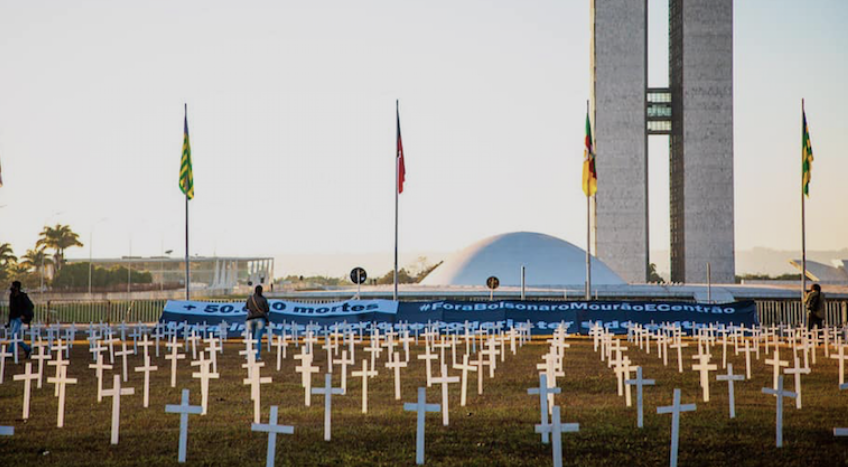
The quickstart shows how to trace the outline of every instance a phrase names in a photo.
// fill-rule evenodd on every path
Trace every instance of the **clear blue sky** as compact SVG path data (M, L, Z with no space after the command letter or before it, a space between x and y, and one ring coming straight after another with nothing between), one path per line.
M585 247L585 199L580 188L585 104L589 91L589 1L432 1L152 1L38 1L0 2L0 161L4 185L0 190L0 242L11 242L19 256L32 247L44 223L69 223L81 236L87 248L68 251L69 256L87 256L90 233L98 256L150 255L169 249L182 255L184 205L177 184L184 102L188 102L197 198L191 202L192 253L236 255L345 252L390 252L393 239L394 102L399 98L407 167L407 189L401 197L401 251L452 251L487 235L518 230L541 231ZM838 249L848 246L848 111L848 1L737 0L734 17L736 248L799 249L800 98L805 97L816 159L808 215L808 249ZM651 138L652 250L668 249L667 141ZM651 0L651 84L667 83L666 2Z

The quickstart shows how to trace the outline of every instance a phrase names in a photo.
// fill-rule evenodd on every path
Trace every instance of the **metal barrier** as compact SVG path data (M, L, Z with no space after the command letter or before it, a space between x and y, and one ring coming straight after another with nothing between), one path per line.
M792 326L805 325L807 321L807 312L799 300L787 300L779 301L775 300L761 301L756 302L760 322L762 326L782 325L780 324ZM825 324L831 326L840 326L848 323L848 301L825 301Z

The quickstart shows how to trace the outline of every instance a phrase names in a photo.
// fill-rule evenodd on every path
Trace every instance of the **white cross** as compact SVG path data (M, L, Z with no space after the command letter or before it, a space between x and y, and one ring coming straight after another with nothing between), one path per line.
M134 388L121 388L121 375L113 375L113 389L103 390L102 395L106 397L113 397L112 410L111 437L111 444L116 445L118 444L119 434L120 399L122 395L134 395Z
M6 345L0 345L0 384L2 384L4 380L5 368L5 362L7 357L11 357L12 353L6 351Z
M107 365L103 363L103 355L98 352L96 360L96 364L89 364L88 367L95 370L98 381L98 385L97 398L98 402L102 401L103 387L103 370L110 370L114 367L111 365Z
M834 428L834 436L841 437L843 437L848 436L848 428ZM841 384L839 387L840 390L848 390L848 384Z
M747 340L744 340L745 347L738 351L745 353L746 373L746 379L751 379L751 352L755 350L750 346L751 341Z
M671 450L670 455L670 467L676 467L678 454L679 428L680 412L696 411L696 404L680 404L680 389L675 388L673 394L673 404L670 406L657 407L657 413L660 414L672 413L672 419Z
M36 375L37 373L37 388L40 389L42 388L42 382L44 362L45 360L49 360L52 358L47 349L46 344L39 342L32 342L32 354L30 358L38 361L37 370ZM35 351L37 347L38 351L37 355Z
M122 341L121 344L123 350L115 352L115 356L120 356L122 359L122 374L123 382L127 382L128 378L127 371L127 356L133 354L132 350L127 350L126 342Z
M278 406L271 406L270 411L269 424L263 424L255 423L251 424L251 430L259 432L268 432L268 444L266 460L266 467L273 467L274 465L276 446L276 438L277 434L294 434L294 426L280 425L277 424L278 412Z
M430 353L430 347L425 341L424 354L420 354L416 357L420 360L425 360L426 368L426 377L427 387L432 387L432 360L436 359L439 357L435 354Z
M187 432L188 426L188 414L198 414L202 413L202 407L189 405L189 389L182 389L181 405L166 405L165 410L166 413L180 413L180 428L178 454L178 463L186 463Z
M678 367L679 373L683 373L682 348L690 346L688 343L683 343L680 336L677 336L674 343L668 346L677 350L677 355Z
M838 350L838 355L830 355L829 358L838 360L839 378L839 384L841 385L845 383L845 363L848 358L848 354L845 353L846 348L848 348L848 345L841 345L837 344Z
M651 379L643 379L642 374L642 366L636 366L636 379L627 379L624 384L631 385L635 385L637 389L637 428L643 428L643 386L648 385L655 385L655 380Z
M776 447L782 447L783 443L783 435L782 431L783 419L783 397L790 397L794 398L798 395L794 392L784 390L784 382L783 375L780 375L778 379L777 389L763 388L762 392L766 394L771 394L776 396Z
M346 394L347 367L354 364L353 358L348 358L348 350L342 350L342 357L333 359L334 364L340 365L341 369L341 387L343 391L343 394Z
M55 384L58 392L58 401L57 424L59 428L63 427L64 421L64 413L66 389L66 384L77 384L77 378L67 378L67 367L61 366L56 368L60 374L55 377L47 377L47 383Z
M312 374L320 372L320 368L312 365L312 354L304 353L295 356L295 358L303 360L301 366L296 366L294 370L298 373L301 373L302 379L302 385L305 390L305 406L311 406L311 400ZM302 352L305 352L307 346L303 346Z
M494 371L496 368L497 363L496 357L501 353L497 348L496 343L494 338L491 338L487 341L486 348L487 349L481 350L481 354L489 357L489 377L494 379Z
M355 377L362 377L362 413L367 413L368 403L368 381L369 377L377 376L377 371L373 370L368 371L368 360L363 358L362 363L362 371L354 371L350 374Z
M482 355L478 354L477 359L469 362L470 364L475 366L478 378L478 395L483 395L483 369L484 361Z
M784 373L790 375L794 375L794 391L797 395L796 400L796 409L802 409L802 398L801 375L804 374L810 374L811 370L810 368L801 367L799 357L795 356L794 359L795 368L788 368L784 370Z
M469 365L469 361L468 354L463 354L463 362L460 366L456 364L452 367L457 370L462 370L461 383L461 406L466 406L466 402L468 371L477 371L476 366Z
M268 384L272 382L272 377L261 377L260 372L264 363L254 361L252 366L248 372L248 377L242 381L244 385L251 384L251 397L254 402L254 423L259 423L260 419L260 384Z
M191 366L199 366L199 372L193 372L191 377L200 379L201 387L201 395L202 401L201 403L202 411L201 415L206 415L208 408L209 380L212 379L217 379L221 376L211 368L212 360L206 360L204 357L204 352L201 352L201 357L199 361L191 362Z
M417 413L416 444L416 465L424 465L424 446L425 424L425 416L426 412L438 412L442 409L439 404L426 404L426 387L418 387L418 397L416 403L404 403L404 411L411 411Z
M14 375L12 380L19 381L24 381L24 389L23 412L22 418L26 421L29 417L29 413L31 394L31 381L38 379L38 374L32 372L32 362L26 362L25 367L25 372L22 374Z
M212 363L212 372L217 374L217 355L222 349L222 347L219 339L214 337L215 336L211 336L203 341L208 345L204 351L209 353L209 358Z
M385 365L386 368L394 370L394 378L395 400L401 400L401 394L400 369L407 367L407 363L400 360L400 355L399 351L394 353L394 357L392 360L392 354L389 354L389 361ZM435 379L432 381L435 382Z
M538 394L540 400L541 422L541 426L547 426L548 424L549 403L548 402L549 398L553 401L553 395L561 393L561 389L557 387L550 387L547 374L543 372L539 377L539 387L528 388L527 393L530 395L534 395ZM542 443L546 445L549 441L549 431L542 431Z
M562 467L562 455L561 434L567 432L579 432L579 423L569 423L565 424L561 423L561 410L559 406L555 406L553 409L552 419L550 424L543 424L534 426L536 433L553 434L552 452L553 450L553 463L554 467Z
M446 363L442 363L441 368L441 376L438 378L433 378L432 382L435 384L442 384L442 402L441 407L443 418L443 426L448 426L449 424L448 388L448 384L461 382L459 376L448 376L448 371Z
M718 367L714 364L709 364L710 354L700 354L693 357L694 358L699 358L699 364L693 365L692 369L700 372L700 383L702 388L703 400L705 402L709 402L709 371L715 371Z
M146 408L149 406L149 386L150 372L158 370L158 366L150 366L150 355L144 355L144 365L139 367L135 367L134 370L136 372L143 372L144 374L143 404L143 407ZM147 353L145 348L145 354Z
M729 401L730 418L735 418L735 398L734 381L744 381L745 377L741 374L737 375L733 374L733 367L732 363L728 363L727 368L727 372L724 376L720 374L715 377L719 381L728 381Z
M332 375L328 373L325 376L325 386L322 388L313 388L311 392L317 395L323 394L324 396L325 407L324 422L324 441L331 441L331 419L332 395L342 395L343 393L342 388L332 388Z
M287 340L287 336L283 328L282 334L278 335L274 345L277 351L277 364L276 368L279 372L281 368L281 362L282 358L286 358L288 342Z
M777 390L778 386L778 379L780 375L780 367L788 367L788 361L784 361L779 359L779 347L775 344L774 355L774 359L765 359L765 364L773 366L773 389Z
M171 377L170 384L172 388L176 386L177 362L181 359L185 359L186 355L184 354L179 354L178 351L180 344L176 340L176 336L174 336L172 340L166 343L166 347L171 348L171 353L165 356L165 360L171 360Z

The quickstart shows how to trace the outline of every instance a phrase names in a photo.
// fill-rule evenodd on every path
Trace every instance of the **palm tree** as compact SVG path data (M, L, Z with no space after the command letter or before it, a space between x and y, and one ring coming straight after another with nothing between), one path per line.
M64 253L65 249L75 246L83 247L83 245L78 238L78 234L74 233L68 225L55 224L57 225L54 227L45 226L40 235L40 237L36 244L36 247L44 247L54 249L54 263L57 270L61 268L64 262Z
M4 266L8 265L17 261L17 257L14 255L12 247L9 243L0 244L0 263Z
M34 250L30 249L22 256L22 260L20 264L24 266L28 269L33 269L37 272L39 272L43 266L49 265L53 265L53 259L47 255L45 247L43 246Z

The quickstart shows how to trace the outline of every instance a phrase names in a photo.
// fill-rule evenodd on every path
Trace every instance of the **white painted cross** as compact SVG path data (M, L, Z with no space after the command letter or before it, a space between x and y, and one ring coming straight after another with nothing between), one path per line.
M375 370L368 370L368 359L362 359L362 371L354 371L350 374L355 377L362 377L362 413L367 413L368 405L368 380L370 377L377 376L378 372Z
M678 367L679 373L683 373L682 347L688 347L689 343L683 343L680 337L681 336L677 336L674 343L668 347L673 348L677 350L677 355Z
M548 426L548 416L549 410L548 401L550 397L552 399L554 394L560 393L561 389L557 387L550 387L547 377L547 373L542 372L539 377L539 387L529 388L527 391L529 395L539 395L541 416L541 426ZM546 445L549 441L549 432L545 431L542 431L542 443Z
M773 388L775 391L778 387L778 381L780 374L780 367L788 367L788 361L780 360L779 357L779 347L775 344L774 355L774 359L765 359L765 364L773 366Z
M844 437L848 436L848 428L834 428L834 436L840 437ZM839 387L840 390L848 390L848 384L841 384Z
M206 343L208 347L204 351L209 353L209 360L211 361L212 369L212 373L217 373L217 354L222 350L222 346L219 339L213 336L209 336L211 337L204 339L204 343Z
M96 364L89 364L88 367L95 370L98 382L97 393L97 401L100 402L102 401L103 386L103 370L111 370L113 365L105 365L103 362L103 355L98 352Z
M838 353L835 355L829 355L829 358L838 360L838 365L839 385L845 384L845 362L848 361L848 354L845 352L848 347L848 345L841 345L837 344L838 349Z
M171 360L171 377L170 384L172 388L176 386L177 362L181 359L185 359L186 355L184 354L179 354L178 352L180 345L176 340L176 335L172 340L166 343L166 347L171 348L171 353L165 356L165 360Z
M120 356L122 359L122 374L123 382L128 382L127 367L127 356L133 354L132 350L128 350L125 341L121 341L122 350L114 353L116 356Z
M6 351L6 345L0 345L0 384L2 384L4 380L5 368L5 362L7 357L11 357L12 353Z
M134 370L136 372L143 372L144 374L143 404L143 407L146 408L149 406L149 384L150 372L158 370L158 366L150 366L150 356L145 354L144 359L144 365L139 367L135 367ZM146 347L145 352L146 354Z
M399 352L394 352L394 356L392 359L392 354L389 354L389 361L385 363L385 367L391 370L394 369L394 378L395 400L401 400L401 394L400 369L407 367L407 363L405 361L401 361ZM435 378L431 381L435 382Z
M320 368L312 365L312 354L307 353L303 353L295 356L296 360L298 358L302 360L301 366L296 366L294 370L298 373L301 373L302 385L305 390L305 406L311 406L312 374L320 372ZM302 347L302 352L305 352L306 346Z
M811 370L810 368L806 368L800 365L800 358L795 355L794 360L795 365L794 368L788 368L783 371L786 374L794 376L794 391L797 395L796 400L796 409L802 409L802 398L801 375L804 374L810 374Z
M745 353L746 373L746 379L751 380L751 353L755 350L750 346L751 342L747 338L744 342L744 348L740 349L739 348L739 352Z
M40 389L42 388L42 382L44 363L45 360L49 360L52 358L44 343L38 342L40 343L32 343L33 350L33 355L31 355L31 359L38 361L37 370L36 375L37 373L37 388ZM37 347L38 351L37 356L34 351Z
M426 379L427 387L432 387L432 360L436 359L439 357L435 354L430 353L430 346L425 343L425 352L416 356L420 360L425 360L426 368ZM478 358L482 360L482 356Z
M404 403L404 411L411 411L417 413L416 444L416 465L424 465L424 454L425 416L426 412L439 412L442 408L437 404L426 404L426 387L418 387L418 397L416 403Z
M189 405L189 389L183 389L182 392L181 404L177 405L166 405L165 410L166 413L180 413L180 428L178 452L178 463L186 463L187 434L188 424L188 414L200 414L202 411L202 407Z
M462 370L461 383L461 406L466 406L467 394L467 387L468 371L477 371L477 368L475 366L469 365L469 361L468 354L463 354L463 363L460 365L453 365L453 368L457 370Z
M32 372L32 362L26 362L25 367L25 372L22 374L14 375L12 380L19 381L24 381L24 393L22 418L26 421L29 417L31 393L32 386L31 381L38 379L38 374Z
M121 375L113 375L113 387L107 390L103 390L103 396L113 398L112 409L111 436L111 444L118 445L119 433L120 401L121 396L134 394L134 388L121 388Z
M553 409L552 419L550 424L543 424L534 426L536 433L549 434L553 435L553 441L552 445L553 455L553 463L554 467L562 467L562 455L561 434L567 432L579 432L579 423L569 423L565 424L561 423L561 410L559 406L555 406Z
M441 368L441 376L438 378L433 378L432 382L435 384L442 384L442 402L441 407L443 418L443 426L449 426L448 384L461 382L459 376L448 376L448 371L446 363L442 363Z
M47 362L47 366L55 366L56 368L54 379L60 377L61 368L65 367L69 365L69 361L63 358L63 351L67 349L67 345L63 345L61 338L58 338L57 344L52 347L56 352L56 358L52 360ZM54 385L54 397L59 397L59 387Z
M733 367L732 363L727 363L727 373L723 375L721 373L715 377L719 381L728 381L729 401L729 408L730 418L735 418L735 396L734 381L744 381L745 377L740 374L733 374Z
M266 467L273 467L274 465L276 446L276 438L277 434L294 434L294 426L280 425L277 424L278 412L278 406L271 406L270 411L269 424L263 424L255 423L251 424L251 430L259 432L268 432L268 444L266 460Z
M276 370L280 372L281 366L281 362L282 358L286 358L287 350L288 343L287 336L283 328L282 334L277 336L277 338L274 342L277 352Z
M324 404L325 408L324 421L324 441L331 441L331 421L332 395L342 395L343 393L342 389L332 387L332 375L328 373L325 376L325 386L322 388L313 388L311 392L317 395L324 394Z
M680 413L692 411L696 411L696 404L680 404L680 389L675 387L673 394L673 404L670 406L657 407L657 413L660 414L672 413L672 419L671 447L670 458L670 467L677 467L679 436L679 427Z
M348 350L342 350L342 354L341 358L334 358L333 360L334 364L340 365L341 369L341 387L343 391L343 394L346 394L347 367L354 364L353 358L348 358Z
M204 357L205 352L201 352L201 359L195 362L191 362L191 366L199 366L199 372L193 372L191 377L200 379L201 387L201 404L202 410L201 415L206 415L208 408L209 380L212 379L217 379L221 376L212 370L212 360L206 360Z
M67 378L67 367L61 366L58 369L60 374L56 377L47 377L47 383L55 384L58 391L58 401L57 424L59 428L63 427L66 389L66 384L77 384L77 378Z
M261 377L260 372L264 363L254 361L252 367L248 370L249 377L243 380L244 385L251 384L251 397L254 402L254 423L259 423L260 419L260 384L268 384L272 382L272 377Z
M702 389L703 401L708 403L710 398L709 391L709 371L714 371L718 368L716 364L709 364L710 354L700 354L693 357L700 359L699 364L693 365L692 369L700 372L700 382Z
M475 366L478 378L478 395L483 395L483 370L484 360L482 355L478 354L477 359L469 362L471 365Z
M783 435L782 431L783 421L783 397L795 397L798 395L794 392L784 390L784 382L783 375L780 375L778 379L777 389L763 388L762 393L769 394L776 396L776 447L782 447L783 443Z
M648 385L655 385L655 380L651 379L643 379L641 366L636 366L636 379L627 379L624 384L631 385L635 385L637 389L637 428L643 428L643 386Z

